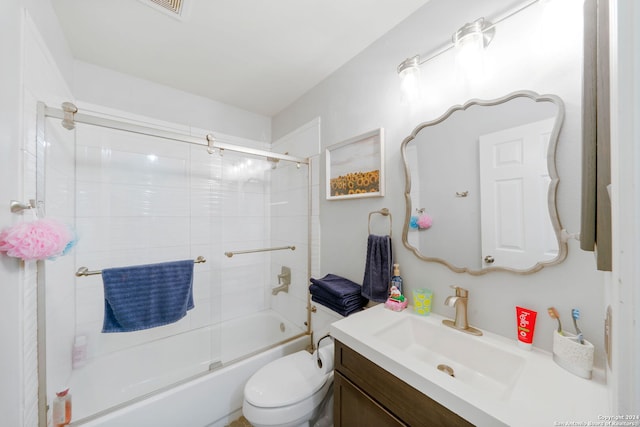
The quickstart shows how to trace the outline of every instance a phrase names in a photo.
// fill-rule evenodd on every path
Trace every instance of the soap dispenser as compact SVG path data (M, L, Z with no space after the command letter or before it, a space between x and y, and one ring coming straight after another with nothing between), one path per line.
M401 295L403 292L403 280L401 276L400 275L399 264L395 263L394 265L393 263L393 275L391 279L391 287L395 286L400 293Z

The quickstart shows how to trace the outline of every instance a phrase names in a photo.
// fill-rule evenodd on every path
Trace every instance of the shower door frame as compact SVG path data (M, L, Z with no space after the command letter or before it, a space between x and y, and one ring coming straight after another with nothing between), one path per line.
M307 282L311 273L311 197L312 163L309 158L304 158L217 141L212 134L207 134L204 138L172 131L150 127L124 121L110 119L90 114L76 112L72 113L63 109L48 106L42 102L37 102L36 134L36 206L44 212L45 188L45 151L46 147L45 134L45 124L46 118L55 118L80 123L124 131L202 146L208 149L210 154L217 149L222 153L226 150L251 155L308 165L307 196L308 201L307 230ZM46 302L45 275L46 265L44 261L37 261L37 329L38 393L38 427L47 427L48 410L46 354ZM310 337L309 349L313 349L313 338L311 324L311 314L312 306L309 293L307 292L306 310L307 310L306 332L288 339L287 341L306 335ZM114 409L110 407L105 413Z

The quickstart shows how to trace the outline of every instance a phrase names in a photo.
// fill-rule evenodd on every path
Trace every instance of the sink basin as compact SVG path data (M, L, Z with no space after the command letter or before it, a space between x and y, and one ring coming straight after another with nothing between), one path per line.
M467 385L484 394L489 394L498 399L507 399L524 366L525 359L497 346L483 341L484 337L472 336L432 321L414 316L406 316L400 320L392 323L372 334L382 341L381 345L389 346L401 351L406 360L422 370L431 369L456 381Z

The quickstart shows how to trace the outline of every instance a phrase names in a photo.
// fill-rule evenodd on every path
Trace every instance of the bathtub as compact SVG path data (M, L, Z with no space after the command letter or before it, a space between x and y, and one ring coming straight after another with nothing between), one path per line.
M255 371L267 363L283 356L306 348L310 342L309 336L300 334L300 330L273 311L269 310L246 317L155 341L93 361L73 373L70 385L73 398L73 426L94 427L223 427L240 416L244 384ZM211 344L221 338L224 345L212 360Z

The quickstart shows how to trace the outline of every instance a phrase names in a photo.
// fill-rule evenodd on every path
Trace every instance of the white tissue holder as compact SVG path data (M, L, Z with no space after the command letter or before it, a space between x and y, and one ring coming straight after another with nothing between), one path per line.
M583 340L584 344L579 343L577 336L564 331L562 336L556 329L553 335L553 360L560 366L566 370L582 378L591 379L592 375L594 356L594 345L587 340Z

